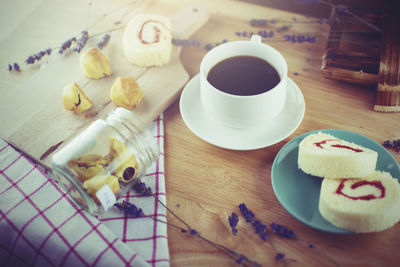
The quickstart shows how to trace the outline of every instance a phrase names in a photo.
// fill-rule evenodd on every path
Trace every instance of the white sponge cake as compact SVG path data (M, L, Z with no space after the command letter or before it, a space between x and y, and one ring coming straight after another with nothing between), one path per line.
M332 135L320 132L318 133L309 135L300 142L298 154L298 167L303 171L308 174L321 177L342 178L352 178L363 177L371 174L375 169L378 155L377 152L359 145L342 140Z
M128 24L124 32L123 39L123 51L128 60L132 63L140 67L159 66L166 64L170 61L172 48L172 43L171 24L169 18L161 15L149 14L139 14L134 16Z
M376 171L367 177L359 179L339 179L325 178L322 183L321 188L319 204L319 210L323 218L330 222L335 226L359 233L373 232L385 230L400 221L400 185L397 179L393 178L389 173L385 172Z

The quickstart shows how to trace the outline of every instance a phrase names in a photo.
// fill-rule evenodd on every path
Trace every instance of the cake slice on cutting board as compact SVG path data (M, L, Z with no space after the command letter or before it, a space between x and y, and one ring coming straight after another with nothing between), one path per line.
M168 17L154 14L138 14L133 17L128 24L124 32L123 39L123 52L127 59L132 63L140 67L161 66L166 64L170 61L172 48L172 44L171 23Z

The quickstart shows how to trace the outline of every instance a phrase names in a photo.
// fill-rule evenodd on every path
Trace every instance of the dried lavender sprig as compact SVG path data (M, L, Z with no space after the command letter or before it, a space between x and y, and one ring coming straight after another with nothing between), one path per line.
M386 140L383 142L383 146L387 147L388 148L400 148L400 139L395 139L391 140ZM392 142L393 140L393 144Z
M242 261L250 262L250 266L256 267L260 267L261 265L245 256L224 246L207 239L202 236L198 231L194 229L170 209L160 200L153 195L153 197L175 217L187 227L186 229L169 223L159 219L151 216L154 220L161 222L179 229L183 233L189 232L193 236L197 236L222 252L232 258L237 262L245 266L249 266ZM148 188L144 182L139 181L132 187L138 194L143 194L143 188ZM237 260L234 256L239 257Z
M350 41L338 39L331 39L327 37L325 37L321 35L317 38L322 38L327 41L332 42L336 42L350 44L365 45L371 47L376 47L376 46L371 44L367 44L355 41ZM288 41L282 38L271 38L273 39L268 39L268 42L286 42Z
M383 146L384 146L388 148L393 148L393 144L392 144L391 140L386 140L383 142Z
M152 191L151 187L147 187L145 183L140 181L136 183L131 188L139 194L145 196L151 196L153 194Z
M267 26L268 22L268 20L266 19L256 19L252 18L250 21L250 25L254 27L258 27Z
M148 216L155 220L181 230L181 232L185 233L189 232L192 236L196 236L202 239L207 242L211 245L218 249L225 254L231 257L234 255L240 257L236 259L234 258L237 263L246 266L248 266L242 262L246 260L253 266L261 266L256 262L251 260L247 257L228 248L224 246L207 239L200 235L201 234L192 228L178 216L174 213L161 201L157 198L158 202L164 206L174 216L182 222L189 228L185 229L176 225L164 221L154 217L155 216ZM276 260L280 262L281 264L286 265L282 260L285 258L285 254L277 252L275 248L269 240L267 240L269 244L274 251L276 255ZM247 209L246 205L243 202L240 206L243 211L248 215L250 215L251 220L254 220L254 213L251 212L251 210ZM275 228L283 229L288 229L281 232L288 234L292 230L290 230L283 226L275 223ZM326 254L318 249L322 253L337 266L339 265ZM315 246L309 243L307 243L309 248L315 248ZM306 242L306 241L296 238L297 240L301 241ZM277 229L277 233L281 233L278 231Z
M282 225L274 223L270 224L271 231L279 235L280 236L287 238L291 238L294 237L294 232L286 227Z
M395 147L400 147L400 139L395 140L397 139L393 140L394 146Z
M93 27L103 19L114 12L120 9L125 8L126 8L126 12L125 13L121 18L121 19L128 15L130 11L130 9L125 7L129 6L130 8L134 8L135 6L130 3L126 5L124 5L103 15L103 17L99 19L96 23L93 24L89 27L87 28L91 28ZM62 44L59 48L58 52L59 54L63 54L66 50L70 48L73 43L76 42L76 37L72 37L66 41L62 43ZM10 72L14 70L19 72L21 70L19 65L16 63L12 64L8 64L8 69ZM117 27L114 26L105 32L110 32L117 31L125 27L124 26L118 27ZM95 36L100 35L105 33L103 32L93 35ZM141 3L137 1L133 4L135 4L139 5ZM117 25L121 23L119 23L114 24ZM50 50L46 50L46 52L48 51ZM52 48L55 49L57 48ZM51 48L50 51L52 50Z
M45 49L47 50L43 50L35 54L28 57L25 61L28 64L33 64L37 61L39 61L46 55L50 55L52 53L52 49L50 48Z
M8 64L8 71L10 72L14 70L18 72L21 70L19 65L18 63L14 63L12 64Z
M290 29L290 27L286 25L283 26L277 29L277 32L280 33L286 32L286 31Z
M255 216L253 212L247 208L247 206L243 203L242 202L239 206L239 208L242 214L245 218L247 223L252 222L252 225L255 229L255 233L257 233L259 235L262 240L266 241L268 237L268 235L267 226L261 223L261 221L255 219Z
M234 212L233 213L232 211L231 216L228 217L229 224L231 228L232 233L233 235L237 235L238 229L237 231L236 227L238 223L239 219L238 215Z
M247 208L247 206L243 203L242 202L239 206L239 208L243 216L245 217L246 221L247 222L251 222L253 221L255 216L253 212Z
M129 215L135 218L139 218L144 216L143 210L135 205L124 200L122 203L115 203L114 206L116 206L118 209L123 210L126 215Z
M317 248L312 244L295 236L293 231L282 225L275 223L270 224L271 231L280 236L287 238L294 238L299 241L303 242L307 244L308 248L312 249L316 249L331 261L337 266L339 265L325 253ZM259 232L266 231L263 233L268 233L267 230L262 223L255 219L254 213L250 210L247 207L243 202L239 207L244 217L249 217L249 221L253 221L253 225L256 229L256 233L261 233ZM284 264L283 260L285 256L284 254L277 251L268 238L267 238L263 241L268 241L269 245L274 251L276 255L276 260Z
M285 258L285 254L283 253L277 253L276 256L276 260L279 261L283 260Z
M21 69L18 64L19 63L14 63L13 66L15 71L21 71Z
M257 234L265 232L267 230L267 226L264 224L259 220L254 220L252 224L254 226L255 230L255 231Z
M247 207L244 203L239 204L239 208L243 216L245 217L247 223L248 222L252 222L252 225L255 229L255 233L257 233L263 241L267 241L269 236L267 226L260 221L261 220L256 220L255 217L254 213L250 210Z
M391 140L385 140L382 145L388 149L393 149L398 153L400 153L400 139L395 139Z
M100 49L102 49L108 42L111 36L109 35L111 34L106 33L102 38L100 42L97 43L97 47Z
M287 34L282 37L284 37L286 41L290 41L292 43L315 43L317 37L314 35L291 35Z
M204 237L196 230L190 227L186 229L174 224L159 219L153 216L148 216L156 221L163 223L169 226L179 229L183 233L190 233L191 236L195 236L199 238L208 243L220 251L233 259L238 262L240 258L241 259L240 263L244 266L257 267L261 267L261 265L254 261L244 255L230 249L222 245L212 241ZM134 204L123 201L122 203L118 203L114 205L121 210L126 214L135 216L137 213L136 209L138 210L142 210L134 205ZM172 214L180 220L184 221L175 214ZM144 216L143 212L139 217L143 217ZM166 205L161 202L164 207ZM237 260L235 256L239 257ZM247 261L250 265L246 264ZM189 225L186 222L185 225Z
M59 54L63 54L66 50L70 48L73 42L76 42L76 37L73 37L69 39L63 43L62 43L61 47L60 47L58 52Z
M73 51L80 53L87 43L89 38L88 31L85 30L81 32L82 36L77 40L77 46L73 48Z
M255 229L255 231L260 237L263 241L267 241L269 245L274 252L276 256L276 259L280 258L279 262L283 265L285 266L285 263L281 260L284 259L280 257L285 254L281 253L278 253L276 249L269 238L268 239L269 236L267 226L263 224L260 220L256 220L254 213L249 209L247 207L244 202L239 205L239 208L242 214L246 219L246 221L251 222L252 222L252 224Z

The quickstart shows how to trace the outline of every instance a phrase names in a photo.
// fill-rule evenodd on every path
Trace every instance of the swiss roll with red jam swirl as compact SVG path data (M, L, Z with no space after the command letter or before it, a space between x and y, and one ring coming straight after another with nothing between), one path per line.
M170 61L172 49L172 43L171 24L169 18L161 15L151 14L137 14L129 22L125 29L123 37L123 52L127 59L132 63L140 67L160 66L166 64Z
M366 177L351 179L342 179L326 177L323 181L321 187L319 203L319 210L323 218L330 222L337 227L353 231L359 233L375 232L385 230L400 221L400 185L397 179L392 177L389 173L385 172L376 171Z
M336 178L357 178L367 176L375 171L378 156L377 152L361 146L338 138L332 135L319 132L314 134L310 134L300 142L298 153L298 167L305 173L323 178L325 177Z

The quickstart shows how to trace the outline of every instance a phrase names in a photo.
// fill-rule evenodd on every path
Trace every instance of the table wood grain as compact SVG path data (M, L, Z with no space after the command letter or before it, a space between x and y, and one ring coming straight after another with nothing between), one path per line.
M294 218L284 209L275 196L271 185L270 174L273 161L279 150L289 141L299 135L313 130L329 128L345 129L365 135L380 143L387 139L400 138L400 113L377 113L372 110L376 88L371 88L347 84L323 78L320 72L322 55L329 29L328 25L312 24L288 23L279 25L292 25L287 34L301 34L318 31L316 44L302 44L286 42L265 42L281 51L288 63L289 75L298 85L304 94L306 106L305 116L299 128L290 136L278 144L266 148L250 151L235 151L218 148L203 141L194 135L185 125L179 111L179 101L175 102L165 113L165 162L167 197L168 206L189 224L207 238L217 242L246 255L264 266L280 265L275 259L276 253L269 245L254 234L252 226L244 222L243 218L239 221L237 237L231 234L228 219L231 212L239 212L238 205L244 202L265 225L274 222L282 224L293 230L302 241L273 237L271 241L276 250L285 254L286 260L282 263L287 266L394 266L400 264L400 223L385 231L377 233L350 235L339 235L322 232L305 225ZM252 27L249 22L253 18L293 21L293 17L298 21L311 19L300 15L245 3L226 1L211 1L202 1L210 10L211 16L207 24L191 37L193 39L211 43L217 43L224 39L231 40L245 39L235 35L237 31L253 31L258 28ZM168 234L171 262L171 266L234 266L234 261L211 246L198 238L183 233L172 227L168 227ZM182 49L181 60L192 78L198 72L201 59L207 51L198 47L189 46ZM179 221L169 213L168 221L179 225ZM400 163L400 155L394 155L395 159ZM315 248L309 248L307 244L313 244ZM278 26L271 25L272 30Z

